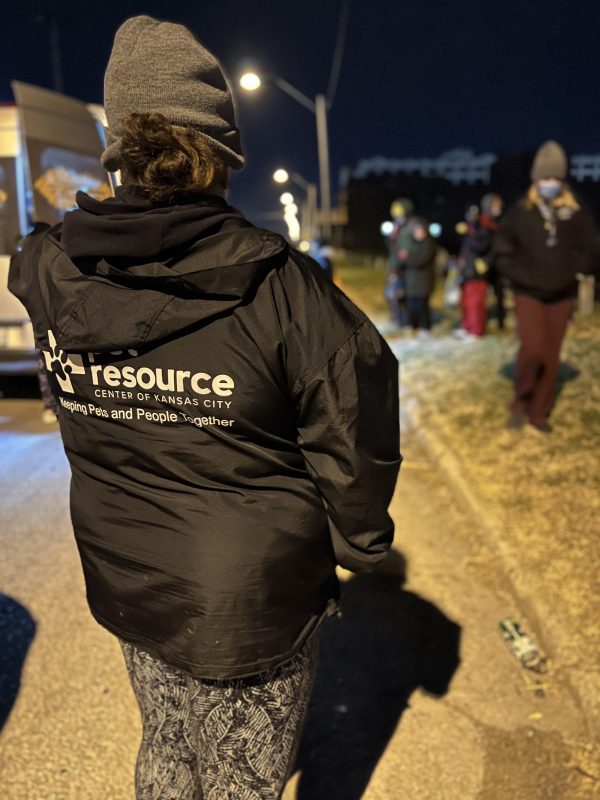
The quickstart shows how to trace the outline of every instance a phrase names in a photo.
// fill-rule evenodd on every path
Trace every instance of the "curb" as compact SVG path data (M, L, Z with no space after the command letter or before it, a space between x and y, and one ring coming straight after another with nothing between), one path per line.
M432 461L440 471L445 481L452 489L459 506L476 519L479 533L497 556L503 566L507 581L507 587L515 605L526 617L530 630L537 639L543 650L554 661L552 672L559 666L553 656L561 649L561 641L565 638L563 624L558 622L555 609L547 606L543 600L532 596L521 585L517 577L522 568L519 558L514 549L504 545L503 531L497 520L491 517L489 509L470 485L461 462L444 441L443 436L428 422L422 422L418 398L410 393L410 388L403 384L400 390L401 428L404 417L404 427L412 428ZM569 690L588 725L590 732L596 725L587 711L589 705L577 686L567 676L561 675L561 679ZM551 629L541 621L553 619L554 623Z
M466 512L477 518L480 531L485 534L486 540L496 554L503 560L508 569L510 592L521 607L529 614L531 602L519 592L511 577L518 567L508 548L502 548L502 531L496 520L490 519L489 511L479 497L472 489L465 476L460 460L452 452L441 436L429 422L424 423L421 418L418 399L403 386L400 390L401 416L405 417L407 426L414 430L429 456L442 473L444 478L454 491L459 504ZM539 614L533 611L531 621L540 627L538 623ZM541 629L535 633L542 635Z

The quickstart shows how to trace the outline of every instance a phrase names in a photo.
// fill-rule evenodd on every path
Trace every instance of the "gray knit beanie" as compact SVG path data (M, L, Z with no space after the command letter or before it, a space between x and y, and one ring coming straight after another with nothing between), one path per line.
M482 198L480 203L481 211L486 214L490 215L492 211L492 208L495 202L502 203L502 199L499 194L491 193L486 193Z
M568 166L567 157L563 148L555 141L549 140L540 147L534 159L530 174L533 181L544 179L555 178L563 180L567 178Z
M104 103L109 127L108 136L109 145L101 157L102 166L109 171L115 171L121 167L120 147L122 134L121 121L132 113L157 112L163 114L172 124L192 127L232 169L239 170L244 166L245 160L242 152L240 134L236 125L234 105L230 87L219 63L213 55L202 46L184 26L167 22L160 22L148 16L136 16L125 21L117 31L104 79Z

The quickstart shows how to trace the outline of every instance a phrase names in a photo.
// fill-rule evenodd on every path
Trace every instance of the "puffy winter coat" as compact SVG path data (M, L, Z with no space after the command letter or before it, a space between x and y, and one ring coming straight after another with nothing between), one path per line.
M122 189L116 198L99 202L79 193L79 209L66 215L63 225L35 231L11 265L9 287L28 308L60 406L60 431L72 471L71 514L92 613L108 630L197 677L226 678L260 673L291 657L337 604L336 562L352 570L371 569L387 554L394 528L387 511L399 469L397 361L371 324L310 259L290 249L280 236L255 228L222 200L212 196L154 208L134 189Z
M592 254L594 246L594 224L591 216L585 208L575 209L566 206L556 209L556 235L553 245L549 233L549 226L536 205L525 199L518 202L508 213L501 223L493 244L493 259L498 270L509 279L515 293L529 295L543 302L553 302L575 296L577 292L577 273L590 273L592 267Z

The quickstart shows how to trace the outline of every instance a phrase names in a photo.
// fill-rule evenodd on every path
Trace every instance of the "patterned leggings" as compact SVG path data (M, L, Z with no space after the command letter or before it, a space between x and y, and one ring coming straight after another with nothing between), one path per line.
M318 642L314 635L291 660L266 673L249 678L217 681L196 679L176 668L171 667L129 643L120 641L132 685L142 714L143 735L136 766L136 800L279 800L293 766L316 669Z

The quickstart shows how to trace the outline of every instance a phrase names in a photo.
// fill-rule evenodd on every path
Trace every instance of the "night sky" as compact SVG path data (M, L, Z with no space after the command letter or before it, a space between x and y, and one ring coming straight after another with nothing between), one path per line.
M455 146L469 146L478 151L504 152L530 150L549 137L558 139L572 152L600 152L600 57L600 2L596 0L504 0L497 2L414 0L352 0L341 77L329 120L333 187L341 167L378 154L393 157L435 155ZM11 78L53 88L48 26L38 18L52 9L59 14L65 92L86 101L101 102L103 73L116 28L127 17L141 12L187 25L221 60L233 81L247 64L285 78L308 96L326 92L342 0L222 0L210 3L199 0L98 0L94 3L77 0L28 0L4 4L0 34L0 101L12 102ZM282 164L312 180L318 179L314 116L276 88L267 86L254 95L238 92L238 116L249 166L232 180L232 201L253 217L277 209L279 191L271 181L272 170Z

